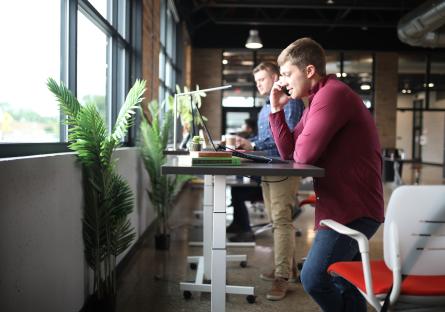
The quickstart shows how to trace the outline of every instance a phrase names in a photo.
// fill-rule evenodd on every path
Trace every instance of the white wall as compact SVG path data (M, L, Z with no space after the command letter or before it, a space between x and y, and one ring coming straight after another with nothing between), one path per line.
M43 311L48 312L79 311L82 306L89 287L87 271L83 255L83 247L81 229L82 199L81 171L72 152L63 154L47 155L10 159L0 159L0 311L4 312L21 311ZM137 235L141 235L153 219L153 211L149 206L145 190L147 183L147 176L142 166L136 148L125 148L116 152L119 173L127 178L135 196L135 209L131 216L131 222L135 227Z
M424 112L423 119L423 134L425 137L425 143L422 147L422 157L423 161L427 162L438 163L443 163L444 157L444 137L445 131L444 126L445 116L445 112L437 112Z

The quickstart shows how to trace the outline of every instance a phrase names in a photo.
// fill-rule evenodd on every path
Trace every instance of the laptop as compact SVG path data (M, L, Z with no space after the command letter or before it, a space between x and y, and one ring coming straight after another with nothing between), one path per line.
M204 130L211 144L214 151L231 151L233 156L234 156L250 160L254 162L261 163L287 163L289 162L276 157L269 157L263 156L242 152L229 148L224 145L220 145L216 146L208 129L199 109L195 104L195 108L198 113L199 117L201 120L204 127Z

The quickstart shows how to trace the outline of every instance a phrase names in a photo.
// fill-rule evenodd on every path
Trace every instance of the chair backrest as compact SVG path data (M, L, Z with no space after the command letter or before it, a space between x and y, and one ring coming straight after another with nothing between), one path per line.
M401 186L395 189L391 196L387 209L384 228L384 258L386 265L393 270L392 261L393 253L390 251L393 245L390 227L392 222L397 232L401 263L401 273L407 275L445 275L445 185L426 185L412 186Z

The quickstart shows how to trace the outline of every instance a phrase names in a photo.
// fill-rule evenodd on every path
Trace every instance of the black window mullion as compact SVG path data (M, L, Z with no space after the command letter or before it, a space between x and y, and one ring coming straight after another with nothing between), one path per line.
M85 0L78 0L78 7L81 12L87 17L99 28L106 34L116 38L124 44L126 49L130 47L129 42L119 33L117 29L112 26L109 21L105 18L97 11L95 7Z

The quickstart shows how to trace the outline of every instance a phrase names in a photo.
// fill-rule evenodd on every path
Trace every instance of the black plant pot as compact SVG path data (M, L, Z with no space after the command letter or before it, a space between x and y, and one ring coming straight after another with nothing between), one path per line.
M170 246L170 234L158 234L156 235L155 236L155 249L160 250L168 250Z
M109 295L104 297L100 299L98 299L97 294L93 294L88 297L80 312L112 312L116 311L116 296L114 295Z

